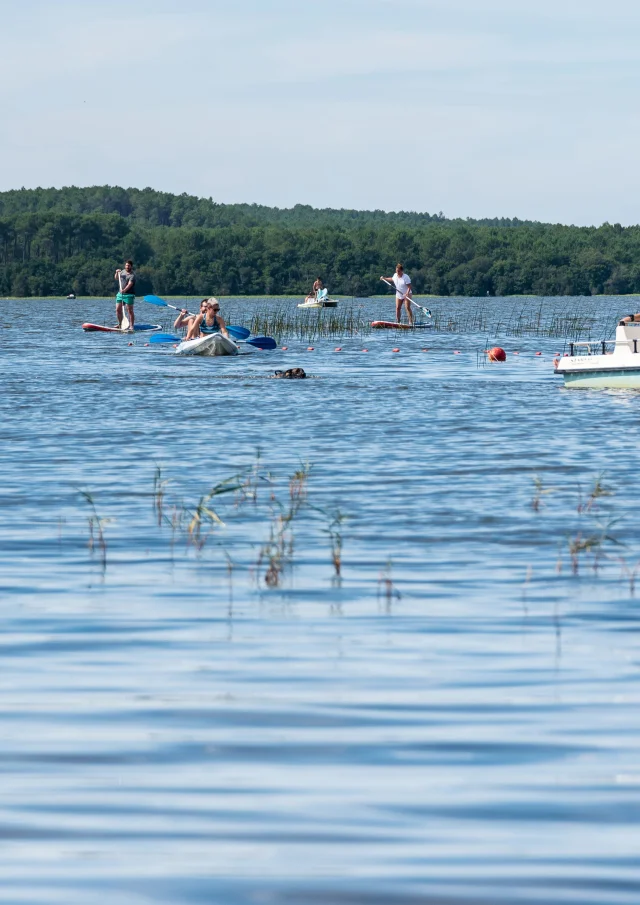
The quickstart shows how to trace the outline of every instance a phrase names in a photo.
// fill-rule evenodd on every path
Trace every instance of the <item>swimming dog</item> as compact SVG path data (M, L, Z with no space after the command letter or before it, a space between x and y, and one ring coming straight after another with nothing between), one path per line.
M273 376L274 378L287 379L306 379L306 374L303 368L297 367L295 368L287 369L286 371L276 370Z

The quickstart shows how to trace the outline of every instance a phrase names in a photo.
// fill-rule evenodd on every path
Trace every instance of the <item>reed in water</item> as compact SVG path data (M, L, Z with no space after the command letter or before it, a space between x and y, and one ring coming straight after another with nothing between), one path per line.
M457 297L440 297L426 300L433 316L430 322L434 331L452 334L478 334L483 337L524 336L564 339L589 338L610 338L621 314L639 304L614 297L556 298L527 297L462 299ZM353 336L366 336L372 332L371 321L392 318L389 296L381 298L342 300L336 308L300 310L293 299L267 300L228 299L223 303L226 322L242 324L250 329L254 335L274 336L279 342L294 339L311 342L322 338L335 339Z

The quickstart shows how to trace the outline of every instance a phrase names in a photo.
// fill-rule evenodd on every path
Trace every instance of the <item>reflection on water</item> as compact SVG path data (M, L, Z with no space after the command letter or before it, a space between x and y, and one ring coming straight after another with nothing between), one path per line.
M337 344L287 340L288 350L231 359L182 359L122 336L82 334L82 320L110 320L112 302L38 303L3 303L0 519L2 622L0 889L6 901L49 903L304 903L489 905L493 903L637 903L639 896L640 735L637 728L640 604L630 593L639 555L637 394L565 390L552 373L558 339L502 338L509 355L506 365L485 366L486 335L435 333L429 337L374 335ZM289 478L310 462L305 501L286 528L292 534L277 587L267 587L264 548L292 500ZM256 478L250 488L207 501L226 527L203 517L204 544L188 543L190 523L202 497L217 483L235 474ZM263 380L277 368L298 365L320 379L294 382ZM335 575L335 515L341 512L342 576ZM588 500L597 474L616 496ZM600 543L579 553L574 575L570 546L590 538ZM162 525L158 523L154 476L162 468ZM105 533L106 567L101 564L98 529ZM370 303L373 317L388 312L383 301ZM88 550L89 519L94 519L94 551ZM94 510L78 491L90 492Z

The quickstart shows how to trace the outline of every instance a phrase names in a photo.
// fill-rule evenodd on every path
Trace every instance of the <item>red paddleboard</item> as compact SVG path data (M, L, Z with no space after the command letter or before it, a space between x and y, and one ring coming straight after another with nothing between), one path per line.
M118 327L111 327L103 325L99 325L90 323L83 323L82 328L87 332L118 332L116 333L127 332ZM160 329L160 325L142 324L136 324L134 327L134 331L144 331Z
M83 330L88 332L92 331L107 332L123 332L119 327L111 327L89 323L84 323L82 326Z
M429 328L433 325L426 323L419 323L412 326L405 323L401 323L382 321L375 321L371 323L372 328L381 329L414 329Z

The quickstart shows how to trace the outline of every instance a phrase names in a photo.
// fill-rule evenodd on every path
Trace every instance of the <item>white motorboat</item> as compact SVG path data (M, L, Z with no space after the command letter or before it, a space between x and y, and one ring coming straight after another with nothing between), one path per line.
M312 297L307 299L306 299L304 303L298 304L297 309L309 309L332 308L337 307L338 301L330 299L319 301Z
M563 376L565 387L574 388L640 388L640 323L618 324L616 329L615 340L575 342L569 343L569 355L555 361L556 373Z
M312 309L332 307L337 307L338 301L328 298L328 289L323 289L318 291L315 295L311 295L306 297L304 302L296 306L300 309Z
M199 337L195 339L182 341L176 349L176 355L190 355L223 356L236 355L240 352L237 344L219 332Z

